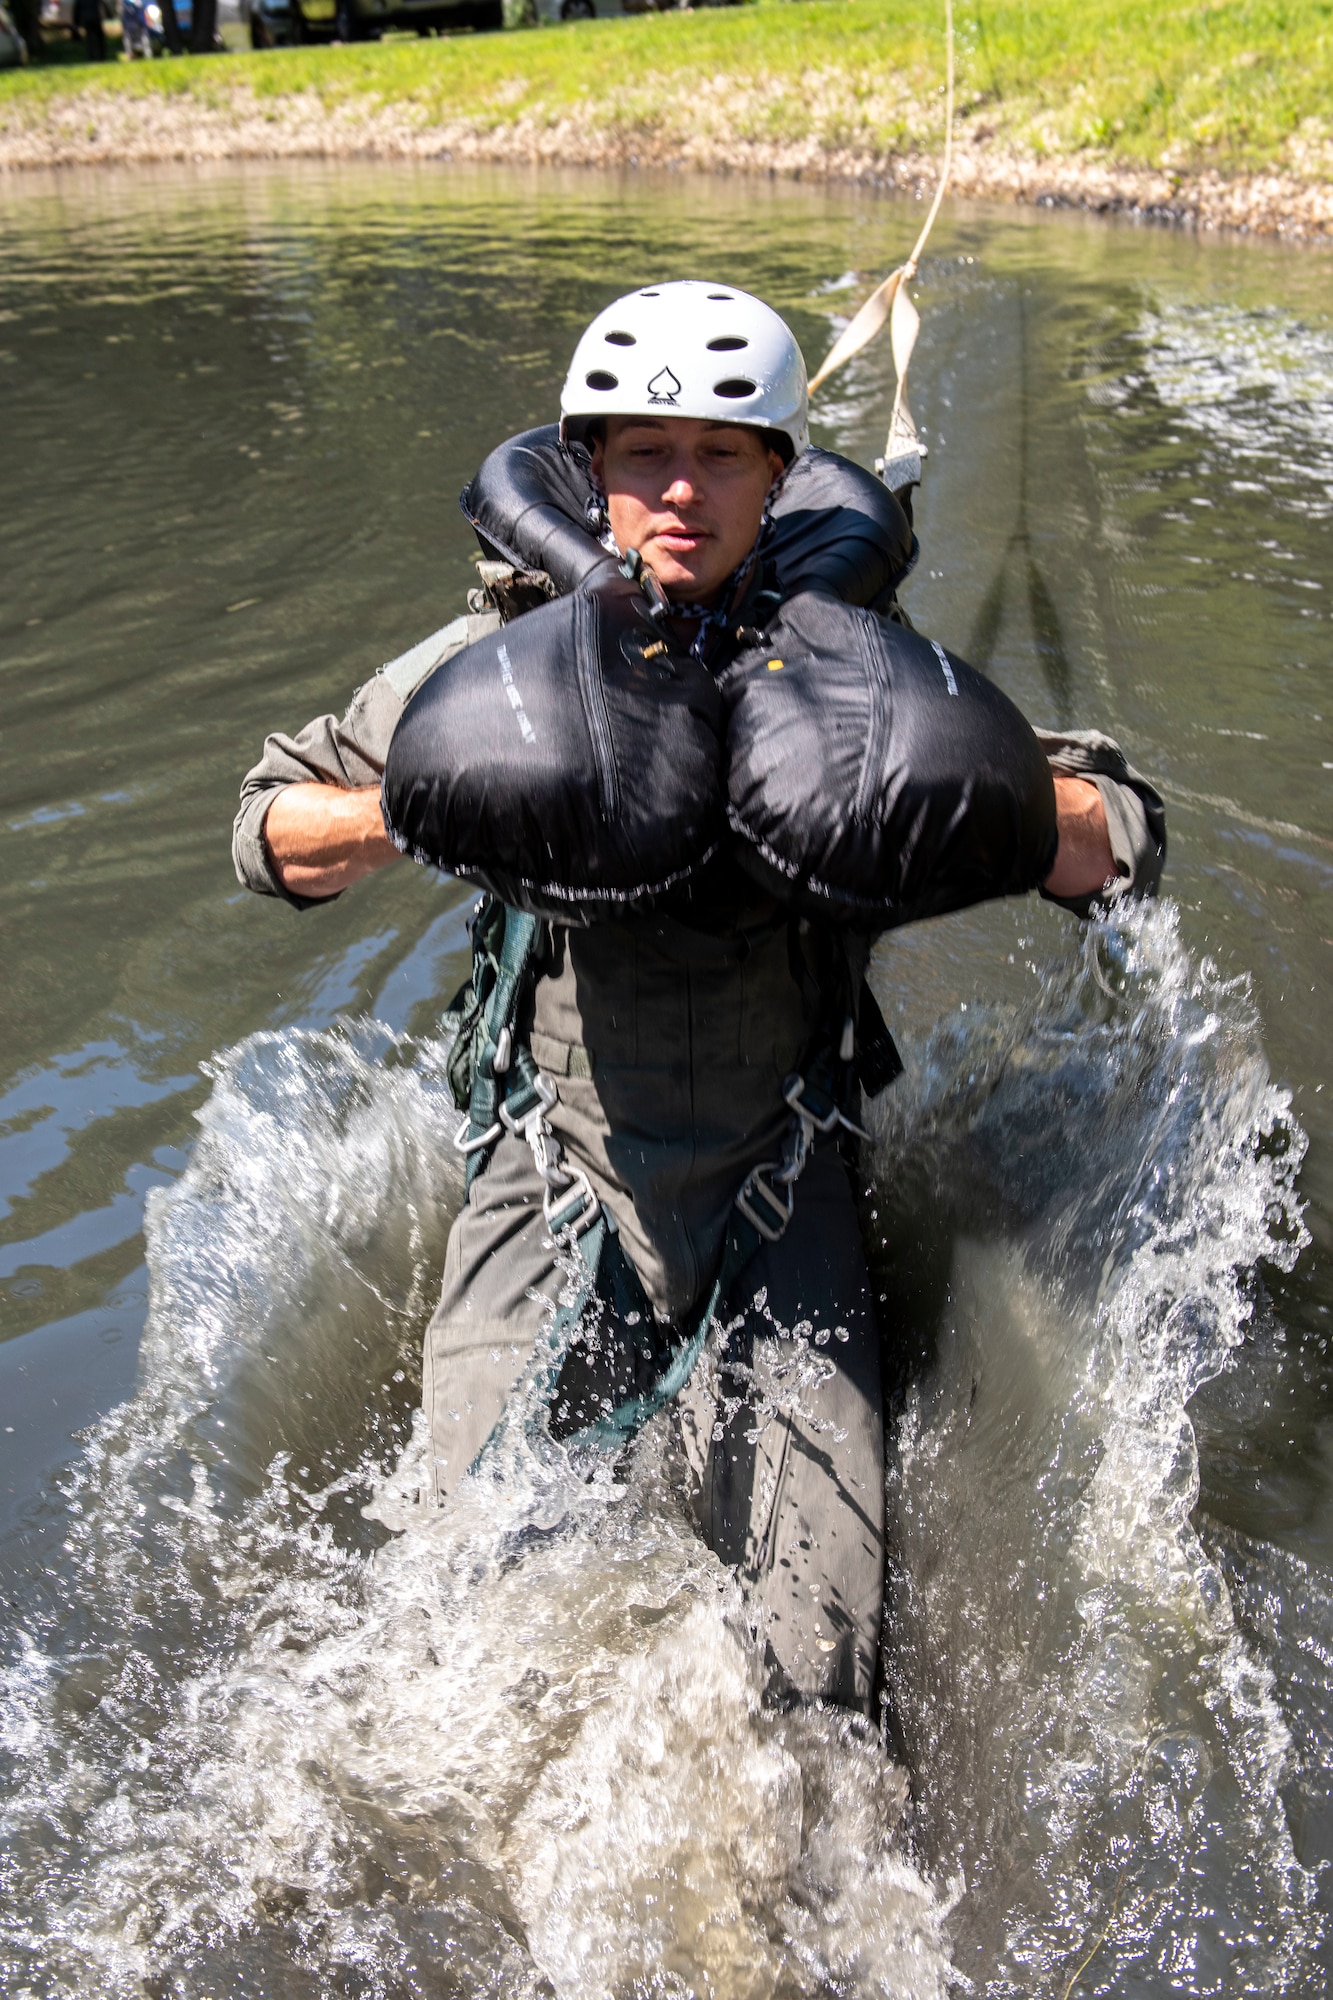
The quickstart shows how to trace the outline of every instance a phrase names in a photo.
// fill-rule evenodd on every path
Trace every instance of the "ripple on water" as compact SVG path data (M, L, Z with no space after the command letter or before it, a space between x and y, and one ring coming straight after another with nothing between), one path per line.
M1228 304L1167 305L1144 315L1140 328L1142 364L1162 403L1219 447L1257 482L1253 488L1320 520L1333 512L1333 335L1325 328L1311 327L1283 308L1250 309Z

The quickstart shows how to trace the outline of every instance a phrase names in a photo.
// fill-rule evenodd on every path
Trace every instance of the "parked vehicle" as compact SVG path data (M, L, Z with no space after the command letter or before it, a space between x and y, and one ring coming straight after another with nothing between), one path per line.
M269 46L264 37L272 30L274 40L302 41L335 39L345 42L377 38L388 28L414 28L422 35L433 29L495 31L504 27L503 0L290 0L287 31L279 37L280 14L275 0L243 0L254 46Z
M62 30L73 32L73 0L41 0L39 20L42 31ZM101 0L101 9L104 20L110 22L116 20L118 11L117 0Z
M28 61L27 48L13 20L4 5L0 3L0 68L19 67Z
M241 21L247 25L252 49L265 49L292 44L300 40L300 19L291 0L240 0L239 13Z

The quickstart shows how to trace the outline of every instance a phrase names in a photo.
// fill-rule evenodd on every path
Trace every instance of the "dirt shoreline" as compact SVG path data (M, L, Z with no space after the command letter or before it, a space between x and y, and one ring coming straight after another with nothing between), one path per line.
M622 116L602 123L525 115L504 122L433 115L423 106L355 98L331 102L312 91L260 98L243 86L207 100L193 95L164 98L91 88L52 99L0 101L0 171L201 161L299 159L403 159L613 168L649 168L867 183L917 195L934 189L939 155L923 150L890 153L812 138L788 142L739 137L715 117L637 122ZM961 196L1129 215L1179 226L1307 240L1333 240L1333 181L1280 171L1244 176L1146 169L1086 154L1040 157L1007 143L976 120L963 126L956 149L952 192ZM718 78L710 97L724 93L726 79Z

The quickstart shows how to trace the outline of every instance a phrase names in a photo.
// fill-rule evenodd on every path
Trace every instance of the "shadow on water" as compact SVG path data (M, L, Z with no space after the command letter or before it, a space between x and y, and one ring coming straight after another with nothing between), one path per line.
M266 732L339 705L378 661L454 612L470 572L454 495L497 434L547 415L578 325L644 266L717 267L775 298L816 353L854 274L887 268L907 217L861 194L403 169L80 181L0 191L0 421L17 445L0 658L7 696L0 908L12 947L0 1007L0 1365L23 1449L5 1463L0 1986L16 1995L809 1995L1310 1993L1326 1972L1333 1573L1326 1011L1321 1011L1333 854L1323 757L1332 347L1313 265L1088 226L954 213L922 282L927 329L914 366L932 450L912 617L977 656L1038 721L1108 727L1163 781L1172 814L1171 902L1082 932L1045 907L995 909L895 937L874 968L909 1073L878 1110L863 1202L892 1375L890 1608L883 1653L890 1756L847 1719L767 1713L742 1596L688 1526L670 1426L653 1426L623 1469L579 1480L539 1430L443 1517L420 1505L419 1350L459 1192L436 1011L462 972L464 894L403 869L301 920L237 895L224 853L237 776ZM869 352L820 408L817 436L869 460L882 430L888 358Z
M991 670L1007 606L1015 585L1024 583L1033 645L1046 680L1056 720L1063 728L1073 724L1073 678L1058 611L1040 570L1032 542L1028 500L1032 349L1027 291L1020 288L1017 304L1020 323L1019 412L1014 506L1015 524L994 576L974 619L968 656L972 663L987 673Z

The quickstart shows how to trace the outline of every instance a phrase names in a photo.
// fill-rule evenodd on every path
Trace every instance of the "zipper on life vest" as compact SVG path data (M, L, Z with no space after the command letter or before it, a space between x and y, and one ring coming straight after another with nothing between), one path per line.
M579 593L574 600L577 625L575 650L581 690L596 762L600 809L604 820L610 822L619 810L619 791L610 724L599 666L600 657L597 605L592 597Z

